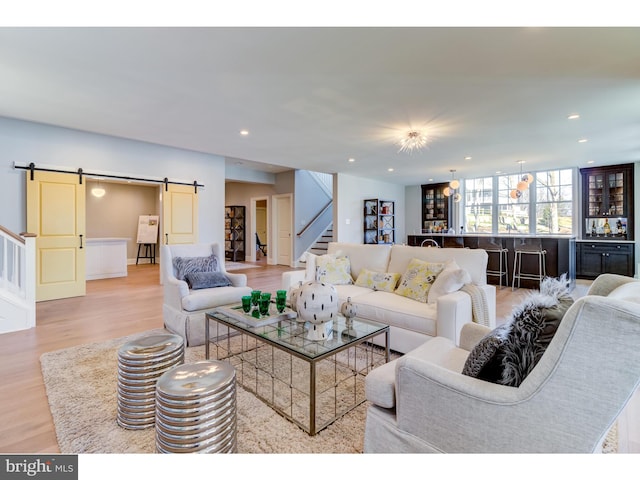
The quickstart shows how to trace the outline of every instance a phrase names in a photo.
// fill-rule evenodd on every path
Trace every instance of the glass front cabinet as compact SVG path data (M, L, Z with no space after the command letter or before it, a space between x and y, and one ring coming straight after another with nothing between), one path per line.
M633 238L634 234L633 190L634 164L624 164L611 166L581 169L582 189L582 239L577 244L577 278L593 279L604 273L613 273L629 276L634 276L635 252Z
M421 185L422 195L422 233L442 233L447 232L450 227L449 212L449 197L444 195L444 188L449 186L448 182L442 183Z
M245 241L245 206L225 206L225 259L232 261L244 261L246 248Z
M583 238L591 240L595 239L606 240L633 240L633 164L581 169L583 192Z

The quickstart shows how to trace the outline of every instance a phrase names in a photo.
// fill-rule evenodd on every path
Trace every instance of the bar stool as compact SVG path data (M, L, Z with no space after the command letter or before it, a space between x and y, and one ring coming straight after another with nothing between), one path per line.
M487 276L499 276L499 285L502 289L502 281L504 276L505 283L504 281L506 287L508 284L508 255L509 249L503 246L502 241L494 237L488 237L480 236L478 239L478 248L485 250L488 255L498 255L498 261L499 269L495 270L487 268L486 272Z
M540 283L546 275L546 250L542 247L542 243L541 239L524 238L514 239L514 264L513 271L512 292L515 288L516 278L518 281L518 288L520 288L520 279L529 279L538 281ZM537 272L523 272L522 268L523 259L522 255L533 255L537 256L538 262Z

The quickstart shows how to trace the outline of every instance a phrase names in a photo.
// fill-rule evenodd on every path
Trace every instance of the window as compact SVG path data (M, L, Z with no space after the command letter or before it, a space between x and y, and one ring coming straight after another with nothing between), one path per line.
M553 170L537 173L534 185L536 190L536 233L563 234L572 234L572 209L573 203L572 170L564 169L566 170Z
M491 233L493 222L493 178L490 177L465 180L465 217L466 221L465 230L468 232L483 233Z
M521 176L518 174L497 177L498 185L498 212L497 233L513 233L530 234L529 208L530 193L529 189L522 191L515 190ZM514 195L514 192L519 193L519 197Z
M528 188L516 194L516 187L521 178L520 174L494 176L465 180L465 197L464 210L466 231L474 233L525 234L573 234L573 169L560 169L532 173L534 180Z

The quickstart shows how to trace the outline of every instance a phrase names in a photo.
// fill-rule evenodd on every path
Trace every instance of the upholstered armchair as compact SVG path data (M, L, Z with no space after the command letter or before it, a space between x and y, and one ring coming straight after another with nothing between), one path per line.
M218 243L211 244L163 245L161 253L161 268L164 293L163 316L165 328L172 332L182 336L188 346L202 345L204 341L205 313L215 307L233 303L240 303L242 295L249 295L252 289L248 287L246 275L226 272L224 262L224 252ZM217 271L220 275L199 275L206 272ZM188 282L193 276L195 281ZM189 272L184 280L185 272Z
M638 387L640 380L640 280L606 273L594 281L587 295L577 300L567 309L545 351L519 386L509 386L462 374L472 351L490 330L475 323L463 326L459 347L447 338L436 337L398 359L373 370L366 378L366 394L369 401L365 431L364 449L366 453L429 452L479 453L594 452L601 449L604 438Z

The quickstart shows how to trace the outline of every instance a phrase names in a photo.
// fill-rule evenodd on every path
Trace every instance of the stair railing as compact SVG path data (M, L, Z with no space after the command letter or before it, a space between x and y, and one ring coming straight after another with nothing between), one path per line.
M4 295L20 298L28 310L28 317L27 328L35 326L35 302L36 268L35 261L36 253L36 234L24 233L18 235L0 225L0 245L1 251L0 262L0 289Z
M325 211L332 207L333 201L329 199L329 202L314 216L312 220L308 223L297 233L297 237L301 237L312 225L314 225Z

